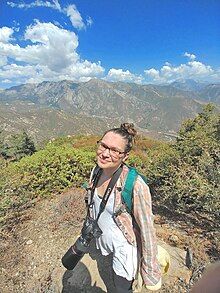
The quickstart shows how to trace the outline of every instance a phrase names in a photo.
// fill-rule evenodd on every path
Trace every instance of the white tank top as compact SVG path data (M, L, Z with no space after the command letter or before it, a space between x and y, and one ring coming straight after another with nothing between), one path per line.
M117 275L124 277L128 280L132 280L135 276L137 268L137 248L131 245L124 236L122 232L119 228L115 222L113 217L114 201L114 190L110 195L104 210L100 216L98 223L99 226L102 231L102 234L96 241L97 248L101 250L102 255L107 255L113 252L113 269ZM93 208L95 217L97 217L99 211L99 207L102 200L97 193L97 189L95 189L94 196L94 203Z

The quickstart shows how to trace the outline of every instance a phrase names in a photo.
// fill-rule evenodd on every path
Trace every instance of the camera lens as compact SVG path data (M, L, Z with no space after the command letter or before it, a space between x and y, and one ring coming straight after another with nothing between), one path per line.
M75 251L74 246L71 246L69 249L62 258L62 263L65 268L69 270L70 270L74 269L77 264L83 256L84 254L83 252L79 252L79 253Z

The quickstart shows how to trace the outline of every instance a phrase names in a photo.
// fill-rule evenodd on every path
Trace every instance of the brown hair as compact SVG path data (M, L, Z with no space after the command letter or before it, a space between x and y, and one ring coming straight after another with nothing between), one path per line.
M125 152L129 152L132 148L134 144L135 139L134 139L137 133L137 132L134 127L134 124L132 123L124 123L118 128L114 128L106 131L103 136L108 133L111 132L118 134L127 141L126 148L125 147Z

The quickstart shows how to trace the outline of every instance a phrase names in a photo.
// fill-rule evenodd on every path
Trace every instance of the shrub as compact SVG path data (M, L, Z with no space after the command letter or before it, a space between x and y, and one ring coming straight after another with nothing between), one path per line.
M0 132L0 138L1 136L0 143L0 154L3 158L7 159L16 160L20 160L22 157L33 154L36 150L34 143L32 140L24 130L23 132L18 134L14 134L6 138L6 137L3 138Z
M1 171L0 190L2 207L3 211L6 207L15 206L22 204L27 200L40 196L46 196L52 193L58 193L72 186L80 186L89 175L94 162L94 152L84 151L67 146L60 146L56 147L52 145L48 145L45 149L37 152L30 157L25 157L18 162L12 163Z
M220 148L219 139L219 115L215 113L213 106L209 105L205 107L203 112L198 115L194 119L190 119L185 122L179 132L179 136L174 144L166 147L153 150L148 154L146 164L148 170L145 171L151 179L151 184L153 188L153 195L158 204L167 204L175 209L187 212L194 211L199 211L219 221L220 202L219 177Z

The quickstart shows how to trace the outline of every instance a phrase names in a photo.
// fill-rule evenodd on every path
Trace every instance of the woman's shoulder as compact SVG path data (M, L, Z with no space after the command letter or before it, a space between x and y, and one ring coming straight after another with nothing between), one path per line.
M137 178L136 179L134 188L137 190L138 189L145 190L149 191L149 187L146 180L145 179L142 175L138 174Z
M125 180L129 171L129 167L125 164L123 164L122 167L122 172L120 176L120 177L122 180L123 182Z
M143 188L148 190L149 188L147 181L147 178L143 175L139 173L136 169L132 167L132 168L125 164L123 165L122 178L125 185L126 183L126 179L129 177L127 177L130 170L132 169L133 171L136 170L136 174L132 177L131 175L130 180L133 180L133 184L132 185L136 190L140 189L144 189Z

